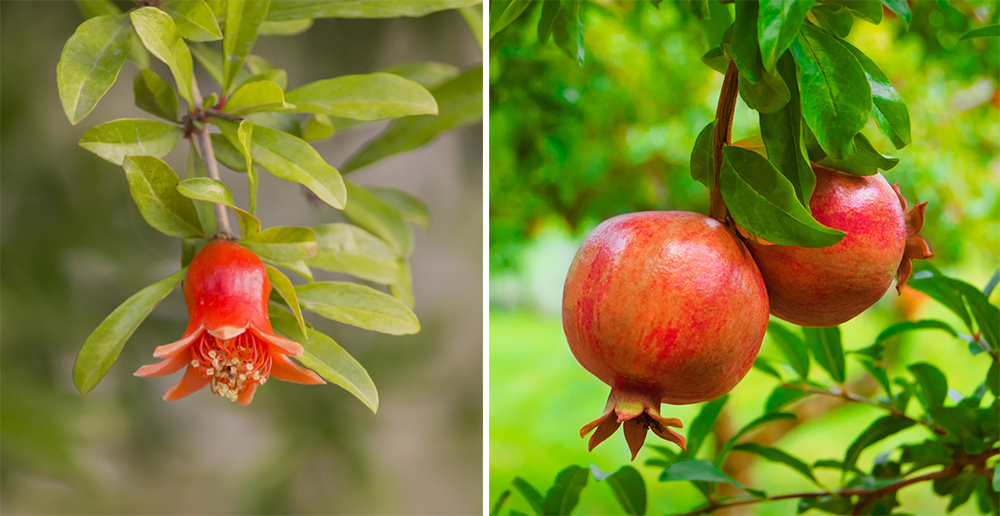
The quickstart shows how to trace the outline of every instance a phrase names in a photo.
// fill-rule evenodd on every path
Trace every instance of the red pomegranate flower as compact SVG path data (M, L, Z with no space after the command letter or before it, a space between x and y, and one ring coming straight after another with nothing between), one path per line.
M251 402L257 386L264 384L271 375L282 380L306 384L325 384L317 374L294 363L287 357L303 355L303 348L300 344L274 335L268 316L268 303L271 287L266 271L260 259L251 251L235 243L216 239L207 245L191 260L183 287L190 318L186 331L180 341L157 347L153 354L162 362L141 367L134 374L141 377L167 375L187 366L186 373L178 383L166 391L162 399L169 401L182 398L207 386L215 393L244 405Z

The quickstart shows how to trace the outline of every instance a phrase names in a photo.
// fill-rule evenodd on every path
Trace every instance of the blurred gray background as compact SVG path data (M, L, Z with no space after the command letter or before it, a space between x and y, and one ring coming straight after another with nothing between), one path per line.
M269 382L246 408L203 390L183 400L166 403L159 399L179 375L144 380L131 375L139 366L153 362L153 347L179 339L188 319L179 287L140 326L100 385L83 400L72 383L71 370L75 355L90 332L129 295L179 269L180 242L148 227L132 201L122 169L100 159L75 144L88 127L121 117L150 117L133 106L132 81L137 66L127 61L116 83L91 114L77 126L69 125L57 96L55 70L63 44L83 18L74 2L0 2L0 438L0 512L7 514L480 514L482 505L482 354L483 350L482 123L443 136L420 150L387 159L349 176L358 183L400 188L424 200L430 209L431 230L418 232L412 263L420 334L398 338L367 332L309 315L308 319L334 338L367 368L379 391L381 404L377 416L341 388ZM321 20L299 37L259 37L254 51L288 72L289 88L332 76L366 72L398 61L433 60L467 68L483 58L459 13L447 10L418 19L372 20ZM262 173L258 214L265 226L317 224L342 220L336 210L310 205L299 186ZM314 144L328 162L337 167L384 126L379 125ZM246 177L222 167L222 176L241 206L247 203ZM188 145L183 140L165 160L183 175ZM214 83L196 67L203 93L214 91ZM167 69L156 61L153 69L169 79ZM317 270L317 279L337 279Z

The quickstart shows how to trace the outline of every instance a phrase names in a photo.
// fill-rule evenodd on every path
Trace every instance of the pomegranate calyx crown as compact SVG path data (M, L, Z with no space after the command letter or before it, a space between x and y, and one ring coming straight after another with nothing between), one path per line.
M928 244L923 238L916 236L923 226L927 201L918 204L908 211L906 201L899 189L898 183L891 185L896 194L905 213L904 218L906 230L906 236L904 252L897 271L897 282L896 287L897 293L901 294L912 272L912 259L926 259L934 256Z

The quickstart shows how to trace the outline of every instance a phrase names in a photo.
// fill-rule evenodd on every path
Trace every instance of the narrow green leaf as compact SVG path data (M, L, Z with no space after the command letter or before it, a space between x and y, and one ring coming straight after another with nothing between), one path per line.
M779 381L783 381L782 375L772 364L771 366L772 359L767 357L757 356L752 367L757 370L774 378Z
M637 516L645 515L647 507L647 497L645 483L641 474L632 466L623 466L611 475L601 471L592 463L591 470L597 480L608 484L626 514Z
M918 388L917 393L918 397L926 409L942 407L947 397L948 389L948 384L947 379L943 373L931 364L922 362L908 366L908 369L916 380Z
M799 33L800 28L809 10L814 4L815 0L762 0L760 3L757 24L758 37L761 55L765 70L773 71L780 57Z
M133 26L146 48L169 67L174 78L177 89L181 96L188 102L189 106L194 106L192 87L193 65L190 51L179 33L173 20L170 15L154 7L143 7L130 12Z
M222 86L223 92L227 94L232 91L230 87L251 50L256 39L260 23L264 20L269 8L270 0L227 0L226 11L225 36L223 40L223 79Z
M841 5L851 10L860 18L876 25L880 23L883 17L883 10L881 0L823 0L827 3L837 5Z
M734 446L733 451L739 451L754 454L772 462L782 463L797 471L814 483L821 486L815 477L810 466L801 460L777 448L765 446L751 442L746 442Z
M550 38L553 30L555 20L561 8L561 1L546 1L542 3L541 17L537 29L537 36L540 44L546 44Z
M289 20L307 18L376 18L421 17L434 12L479 4L483 0L429 0L407 1L364 0L342 1L316 0L273 0L266 19L273 21Z
M723 197L733 217L739 225L759 238L775 244L805 247L822 247L834 244L844 237L843 232L825 227L815 220L798 200L793 185L765 158L750 150L730 146L723 149L724 160L720 178Z
M818 328L804 327L805 340L809 347L817 364L825 370L835 382L842 385L846 378L846 366L839 327Z
M271 285L278 293L292 311L303 335L307 334L308 330L302 315L301 310L294 287L289 278L276 268L266 264L264 266L268 276Z
M507 26L523 13L526 9L532 5L532 0L496 0L490 3L490 14L489 37L491 40L494 35Z
M334 282L316 282L295 287L302 308L312 311L326 318L368 330L395 335L413 334L419 331L420 327L417 318L412 311L399 301L384 293L367 286L349 282Z
M873 360L861 355L855 355L858 362L880 385L886 393L887 396L890 401L894 399L889 379L887 373L881 364L876 364Z
M465 21L471 35L476 42L481 53L484 45L483 28L484 24L483 9L483 4L464 6L457 9Z
M438 106L433 96L420 84L389 73L373 73L365 75L350 75L313 82L291 91L285 95L285 99L296 106L296 111L308 113L323 113L336 116L366 121L379 120L413 115L438 114Z
M994 362L988 371L986 379L986 384L988 388L993 394L995 396L1000 396L1000 372L1000 364Z
M543 507L544 499L538 490L532 485L521 477L515 477L511 483L528 502L536 512L537 515L541 516L545 513Z
M189 142L190 147L188 159L187 179L207 178L209 174L203 161L193 138ZM214 235L217 231L217 225L216 214L212 203L203 201L196 201L195 205L202 227L207 235ZM186 267L193 256L193 252L190 257L186 256L182 256L182 265Z
M711 431L718 416L730 398L728 394L704 404L696 417L691 423L687 436L686 450L681 454L681 458L693 458L697 456L697 452L707 436Z
M260 24L258 28L258 36L292 36L302 34L312 27L314 21L309 18L284 21L265 21Z
M886 438L910 427L915 424L913 421L894 417L895 416L884 416L875 421L859 435L846 452L844 462L844 470L850 470L854 468L862 451L872 445Z
M282 308L272 305L269 308L270 321L274 329L288 338L302 344L305 349L303 356L295 358L306 367L314 371L327 381L343 388L363 402L373 413L377 412L379 401L377 390L365 368L331 338L311 328L303 335L295 317Z
M122 66L131 48L133 29L126 15L111 14L92 18L82 23L64 45L56 70L59 95L63 108L70 122L74 125L87 116L115 82Z
M181 136L181 128L176 125L148 119L120 119L95 126L86 131L79 142L80 146L108 161L121 166L126 155L146 155L160 157L164 156L172 150Z
M853 16L849 10L842 6L827 4L820 4L811 9L811 11L816 19L820 27L832 34L840 38L847 38L853 25Z
M213 78L220 86L223 82L223 55L215 50L203 44L195 43L189 46L192 55ZM242 84L248 81L254 75L244 67L237 70L234 80L234 84Z
M900 162L899 158L883 155L875 148L863 133L859 133L854 136L855 152L846 158L838 159L826 155L812 134L807 129L806 138L809 157L815 163L847 173L858 175L873 175L882 170L888 170L893 168Z
M546 494L543 504L544 515L569 515L577 505L581 491L586 486L589 476L589 471L585 468L578 466L569 466L560 472Z
M991 277L986 286L984 287L983 292L987 299L988 300L991 295L993 291L1000 282L1000 268L998 268Z
M173 289L186 275L187 269L185 268L176 273L143 289L129 298L112 312L94 331L84 343L74 363L73 374L74 383L84 397L96 386L119 355L125 343L146 317Z
M756 2L736 2L735 7L735 20L733 26L729 52L743 79L739 82L749 81L751 83L761 82L764 69L757 40L758 26L758 6Z
M785 406L810 394L800 390L783 387L779 385L771 392L766 401L764 411L766 413L773 413L780 410Z
M774 320L770 320L767 327L767 332L781 351L786 360L791 366L802 380L807 380L810 366L810 361L807 347L801 336Z
M695 481L718 482L727 483L739 488L742 488L741 484L730 478L717 467L712 461L699 459L677 461L663 471L658 479L662 482L675 481Z
M400 255L382 240L355 225L340 223L314 226L317 236L317 254L305 262L310 266L329 271L345 273L363 279L383 284L393 284L399 275L399 266Z
M863 68L851 52L835 38L806 23L799 36L794 40L790 48L798 67L798 85L801 96L803 117L827 155L842 159L854 153L854 136L867 124L872 108L872 93Z
M239 172L246 172L246 160L239 148L239 144L233 144L224 134L214 133L211 138L215 156L217 161L232 170Z
M882 4L889 8L893 12L903 21L905 26L908 28L911 21L912 15L907 0L882 0Z
M583 26L580 17L581 2L573 0L561 0L561 7L553 23L553 38L556 45L571 59L575 59L579 65L583 66L585 59L585 51L583 39Z
M906 284L912 288L926 294L943 305L962 319L971 334L973 331L972 319L966 306L963 294L957 291L952 284L946 281L946 277L930 264L919 263L920 270L916 271Z
M879 69L877 65L860 50L846 41L840 41L855 57L862 67L869 83L873 98L872 115L876 121L880 130L893 144L899 150L911 142L910 121L908 110L904 102L886 75Z
M363 188L347 181L347 194L350 201L344 210L344 214L349 220L386 241L391 247L403 256L407 256L413 252L413 231L406 223L400 212Z
M913 288L927 294L944 305L962 318L971 333L973 329L969 315L970 311L977 324L978 329L986 343L995 351L1000 345L1000 311L997 306L990 304L985 294L975 287L963 281L945 276L928 264L921 264L922 269L916 273L908 284ZM968 302L968 311L965 307Z
M727 453L732 449L740 438L750 432L760 427L773 422L797 419L796 415L792 413L778 412L769 412L753 420L745 425L730 438L723 445L717 452L714 463L721 466Z
M185 0L177 2L173 2L163 7L164 11L171 15L179 33L183 38L193 41L213 41L222 39L222 34L214 14L208 4L203 0Z
M280 267L293 271L297 273L310 282L314 281L313 275L311 270L306 264L304 260L300 260L289 262L276 261L265 258L260 259L265 263Z
M235 91L224 106L223 112L238 116L243 116L250 113L265 111L279 111L295 109L296 106L285 102L281 86L274 82L266 80L252 82L248 82Z
M876 338L875 342L878 343L884 342L890 338L901 333L918 330L929 329L935 329L944 331L957 338L958 334L950 325L940 320L927 319L916 321L904 321L891 325L880 333Z
M151 70L143 69L134 77L133 86L136 107L156 116L172 122L177 122L178 105L177 94L171 85L163 80Z
M246 161L248 179L249 195L249 210L251 214L255 214L257 201L258 187L258 181L257 172L252 162L252 157L250 151L252 144L253 122L249 120L243 120L240 124L237 132L237 136Z
M183 238L193 238L205 236L195 207L191 200L181 195L176 188L179 178L168 164L155 156L129 156L124 159L123 163L132 196L144 219L154 228L168 235Z
M413 288L412 269L408 261L404 258L400 258L399 272L395 282L389 285L390 291L395 298L399 300L412 310L415 305L415 298L413 292Z
M180 181L177 187L178 192L187 198L219 204L226 206L233 210L236 215L240 227L241 235L245 238L255 235L261 231L261 222L253 215L235 205L230 191L225 184L217 180L206 177L200 177Z
M713 147L715 120L713 120L700 132L695 142L690 159L691 174L692 178L706 186L709 191L714 190L714 151Z
M766 150L768 159L789 181L795 189L796 198L803 207L809 210L809 201L815 186L815 175L807 156L802 119L801 102L795 75L795 63L789 52L779 59L776 69L789 89L789 99L783 108L771 114L760 112L759 119L762 140Z
M997 37L1000 37L1000 23L972 30L967 32L960 37L960 40L964 40L972 38Z
M317 113L319 114L310 114L306 119L302 127L303 139L307 141L313 141L325 139L334 135L335 131L332 119L329 115Z
M237 242L262 257L266 257L272 260L283 262L291 262L312 257L316 252L316 236L314 231L307 227L272 227L246 238L241 239Z
M399 212L406 221L419 227L426 231L429 228L430 220L429 212L426 204L418 198L404 191L398 189L369 186L365 189L373 195Z
M500 516L501 511L505 503L511 494L511 490L508 489L502 492L499 496L489 512L489 516Z

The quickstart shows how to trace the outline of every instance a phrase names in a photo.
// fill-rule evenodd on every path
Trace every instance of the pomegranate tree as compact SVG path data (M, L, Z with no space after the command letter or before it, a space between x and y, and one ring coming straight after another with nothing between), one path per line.
M683 427L679 419L660 416L660 403L689 404L715 399L732 389L751 368L764 336L768 319L768 301L764 282L747 249L724 224L700 214L677 211L632 213L615 217L600 224L582 243L570 268L563 291L563 326L570 348L578 361L589 371L612 388L604 414L581 429L581 437L596 429L588 444L591 450L622 426L634 460L649 430L684 449L686 440L669 427Z

